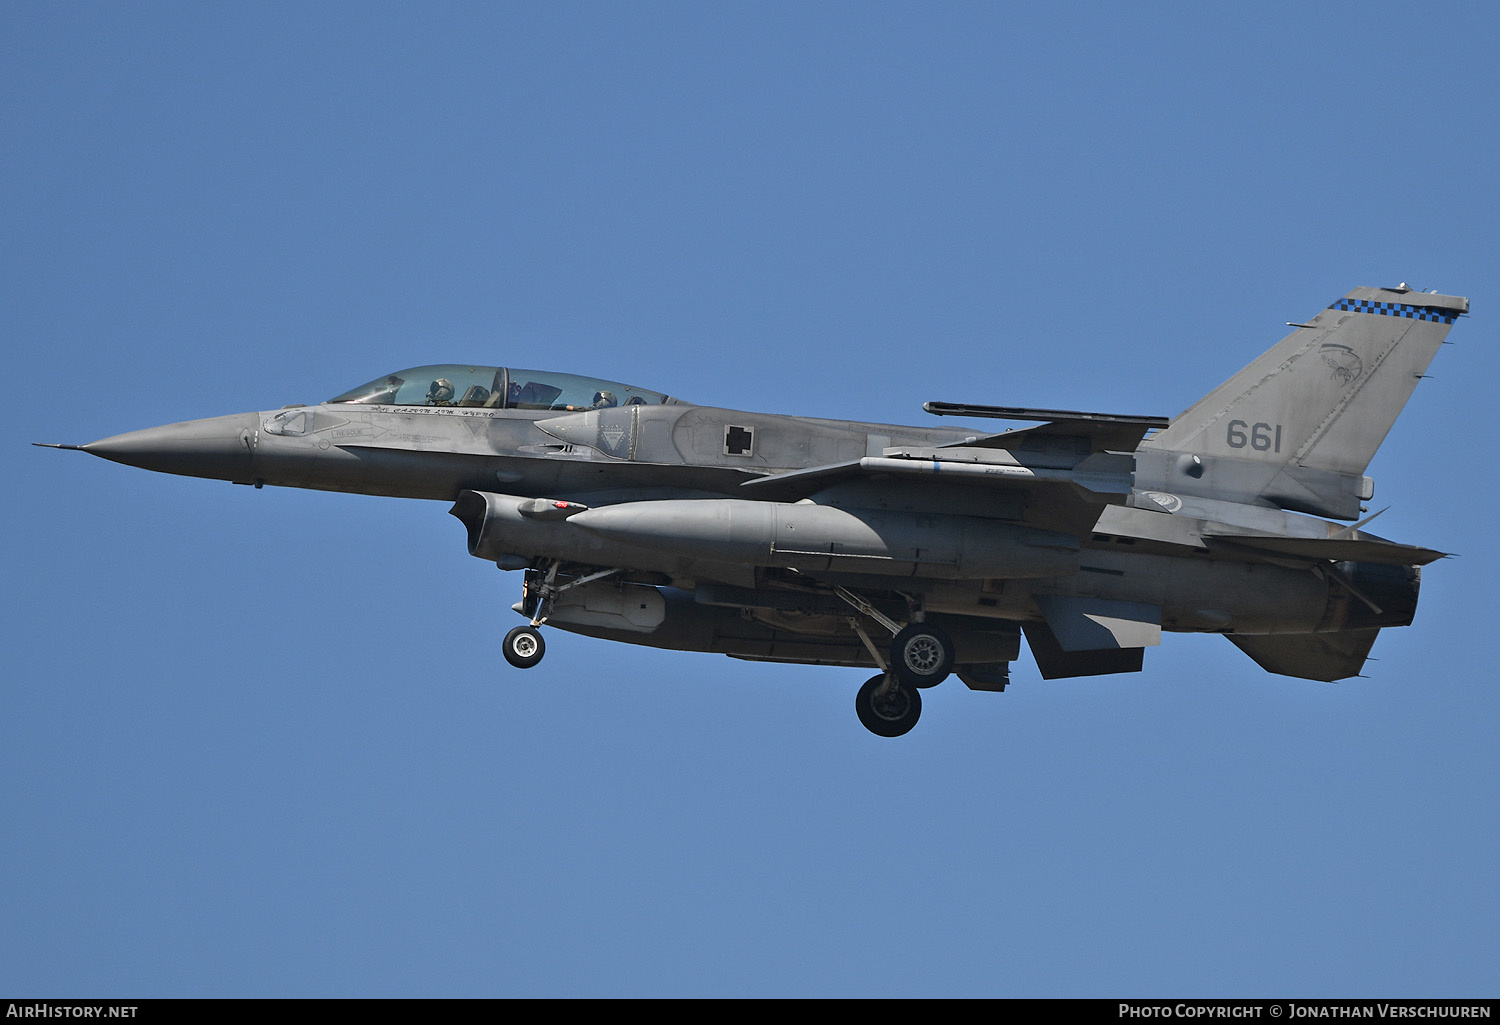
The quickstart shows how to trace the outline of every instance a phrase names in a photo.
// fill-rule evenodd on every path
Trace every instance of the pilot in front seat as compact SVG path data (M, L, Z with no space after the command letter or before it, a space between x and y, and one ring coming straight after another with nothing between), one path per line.
M427 405L442 406L452 406L455 390L451 382L444 378L439 378L431 383L426 399Z

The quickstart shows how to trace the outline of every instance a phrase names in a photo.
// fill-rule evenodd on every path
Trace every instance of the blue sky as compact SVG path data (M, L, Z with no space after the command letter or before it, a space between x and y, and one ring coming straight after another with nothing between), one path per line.
M0 783L0 993L33 996L1495 996L1500 962L1496 726L1492 302L1497 281L1496 8L1486 4L63 4L17 1L0 6L1 313L15 414L0 459L5 484ZM498 657L520 581L470 557L444 505L170 478L28 443L84 441L165 422L321 400L398 367L456 361L541 367L628 381L710 405L919 424L925 399L1174 415L1352 286L1403 282L1474 300L1373 465L1383 535L1460 554L1427 569L1416 625L1382 635L1363 679L1329 686L1267 675L1221 638L1169 636L1138 676L1043 682L1025 655L1005 695L929 690L921 725L899 742L871 737L853 716L859 671L776 666L610 645L553 631L544 665L522 675Z

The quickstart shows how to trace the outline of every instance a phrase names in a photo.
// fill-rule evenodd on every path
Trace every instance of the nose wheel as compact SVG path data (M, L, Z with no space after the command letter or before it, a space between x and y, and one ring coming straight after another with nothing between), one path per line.
M921 698L918 690L884 674L871 677L859 690L856 697L856 710L861 723L875 735L885 737L897 737L909 732L915 725L921 713Z
M554 560L545 566L535 566L527 570L523 578L522 599L514 608L531 619L530 624L512 629L506 636L502 645L502 652L507 662L516 668L527 669L534 667L542 660L545 650L543 639L537 628L546 621L558 595L572 588L615 575L621 571L616 568L602 570L557 583L562 565Z
M541 661L545 652L545 644L539 631L529 625L515 627L505 637L502 646L502 653L507 662L516 668L525 669L532 668Z

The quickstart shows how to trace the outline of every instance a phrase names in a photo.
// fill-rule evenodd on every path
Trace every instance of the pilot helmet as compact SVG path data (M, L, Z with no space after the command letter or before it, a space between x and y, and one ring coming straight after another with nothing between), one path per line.
M432 382L427 395L428 401L436 403L452 402L455 392L454 387L450 381L444 378L440 378Z
M594 395L594 406L597 408L609 408L617 405L617 399L613 392L606 390L601 390Z

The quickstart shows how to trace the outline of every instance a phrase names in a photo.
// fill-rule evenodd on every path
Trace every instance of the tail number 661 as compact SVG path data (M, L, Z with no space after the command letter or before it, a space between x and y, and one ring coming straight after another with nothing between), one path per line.
M1231 448L1240 449L1248 446L1257 451L1281 452L1283 427L1279 424L1274 425L1262 422L1258 422L1252 425L1242 420L1235 419L1228 422L1226 440Z

